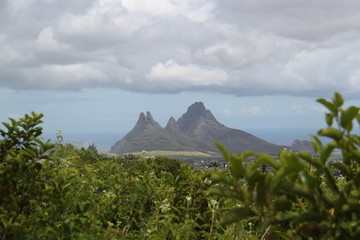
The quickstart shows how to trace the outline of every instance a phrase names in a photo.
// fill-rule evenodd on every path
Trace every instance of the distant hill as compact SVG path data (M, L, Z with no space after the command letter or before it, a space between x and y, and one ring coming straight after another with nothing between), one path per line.
M294 140L291 146L291 150L292 149L298 152L305 152L314 153L313 146L312 147L312 142L307 140L301 140L297 139L295 140Z
M283 146L270 143L246 132L240 130L229 128L218 122L209 109L208 111L202 102L194 102L188 109L177 121L171 116L167 124L163 129L154 119L149 111L147 114L141 113L137 122L132 130L120 140L115 143L111 148L110 152L118 154L123 154L131 152L162 150L160 151L194 151L206 153L211 152L219 152L214 144L215 141L221 142L229 151L238 152L248 150L265 153L276 154Z

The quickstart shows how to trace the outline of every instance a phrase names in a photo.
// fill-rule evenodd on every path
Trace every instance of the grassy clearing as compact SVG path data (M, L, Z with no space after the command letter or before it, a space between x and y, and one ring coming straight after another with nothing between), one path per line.
M146 157L157 156L187 156L192 157L190 156L199 157L209 157L216 156L216 154L212 152L211 153L207 153L192 151L171 151L159 150L156 150L152 151L134 152L131 154L137 155L141 155Z
M114 157L121 156L115 153L112 153L108 152L98 151L98 154L103 155L110 157Z

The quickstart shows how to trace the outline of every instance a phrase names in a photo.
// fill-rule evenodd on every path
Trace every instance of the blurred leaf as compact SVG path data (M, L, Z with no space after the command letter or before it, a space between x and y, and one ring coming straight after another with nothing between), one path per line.
M274 218L277 222L281 223L285 222L289 222L299 216L299 213L291 211L287 211L285 212L281 212L277 213L275 217Z
M316 136L311 135L311 141L313 148L315 152L315 153L320 154L321 150L322 152L322 147L323 149L322 143L318 137Z
M301 171L299 175L300 175L302 182L311 189L313 189L318 186L318 182L315 177L314 177L311 175L306 171Z
M246 207L240 207L242 208L237 208L230 211L225 214L221 219L221 223L224 224L229 224L238 221L250 218L256 216L256 215L250 208Z
M328 167L328 166L325 168L324 167L325 178L330 188L331 189L337 193L339 192L339 190L335 181L335 178L333 174L332 175Z
M319 131L318 134L321 136L325 136L333 139L337 141L341 139L342 137L342 133L337 129L330 127L326 128L324 128Z
M9 130L12 128L9 123L5 122L3 122L3 125Z
M336 142L331 142L321 151L320 155L320 159L323 165L324 164L325 164L331 154L336 146Z
M296 183L292 184L289 182L284 182L283 181L282 186L284 190L284 194L285 194L290 197L293 197L295 194L299 196L299 197L303 197L311 201L315 200L314 199L314 197L311 191L309 191L305 185L303 185Z
M299 157L301 158L313 166L318 169L321 169L323 166L323 164L316 159L309 153L304 152L300 152L299 154L298 152Z
M332 125L333 121L334 115L330 113L326 113L325 116L326 122L329 127Z
M337 110L337 109L334 105L334 104L326 100L326 99L321 98L319 99L315 100L327 108L331 113L335 114Z
M342 111L340 117L340 124L341 126L349 131L351 131L352 127L352 122L354 118L358 115L359 109L360 108L352 106L347 109Z
M229 155L224 146L219 142L214 142L214 143L221 152L225 160L225 161L229 162Z
M224 188L225 187L210 187L208 191L210 192L208 193L215 195L220 196L225 198L234 199L242 201L244 200L244 196L242 193L242 191L239 192L239 189L237 189L238 191L233 190Z
M234 179L227 175L223 174L216 173L212 173L211 176L212 181L215 183L222 183L232 186L230 185L234 185Z
M341 94L337 92L335 92L333 100L333 102L336 108L338 108L342 106L344 102L344 100Z
M324 218L320 213L312 212L307 212L293 219L292 222L294 224L299 224L305 222L319 222Z
M285 232L277 231L276 232L279 236L285 240L294 240L292 236L291 237L286 234Z
M270 197L268 190L266 187L265 180L265 176L259 174L259 176L257 182L257 186L255 199L255 203L260 206L265 206L266 202L267 202L267 198Z
M236 157L232 155L229 157L230 163L230 169L231 175L236 179L240 179L238 178L243 177L246 171L245 167L243 165L243 159L239 157Z
M336 163L332 163L331 165L338 169L339 171L340 169L341 174L346 177L351 177L351 171L349 171L348 167L344 163L338 162L334 162Z
M274 210L277 211L285 211L290 210L292 203L287 197L286 195L281 195L283 196L279 196L274 202Z
M280 166L279 165L273 157L267 154L259 154L257 155L257 159L260 163L264 163L268 165L274 169L276 170L279 169Z

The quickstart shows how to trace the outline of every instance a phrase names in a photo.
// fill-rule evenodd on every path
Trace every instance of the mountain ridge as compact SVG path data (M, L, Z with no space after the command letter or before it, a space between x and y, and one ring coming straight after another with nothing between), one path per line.
M139 118L133 129L120 140L115 143L111 148L110 152L119 154L123 154L131 152L158 150L185 151L214 152L218 151L213 142L221 142L229 151L238 152L247 150L275 154L284 146L277 145L266 141L244 131L227 127L216 120L215 116L205 106L202 102L196 102L189 106L187 110L177 121L171 116L164 128L157 122L153 118L149 110L146 114L140 113Z

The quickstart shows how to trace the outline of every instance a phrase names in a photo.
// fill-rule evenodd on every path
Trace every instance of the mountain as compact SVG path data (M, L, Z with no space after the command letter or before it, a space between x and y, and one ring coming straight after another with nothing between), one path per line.
M111 148L110 152L120 154L132 152L138 152L144 150L148 151L153 150L188 151L209 152L216 152L218 151L214 143L216 141L221 142L229 151L238 152L247 150L275 154L284 146L275 145L243 131L235 129L229 128L218 122L210 110L207 110L202 102L194 102L188 109L177 121L171 116L165 128L163 128L152 118L150 111L147 114L141 113L137 122L133 129L122 139L116 142Z
M312 144L312 142L307 140L301 140L297 139L295 140L294 140L291 146L291 149L295 150L297 152L308 152L312 153L314 152Z
M132 152L141 150L160 149L166 148L170 143L170 138L167 134L165 130L154 120L150 112L147 112L147 114L141 113L137 122L133 129L121 140L115 143L111 148L111 152L121 154L128 152Z
M243 131L235 129L229 128L218 122L209 109L208 111L202 102L196 102L189 107L186 113L179 118L178 123L180 130L192 138L205 143L210 147L212 151L217 150L214 146L213 142L217 141L222 143L229 151L238 152L247 150L251 150L257 152L272 153L276 153L284 146L279 146L268 142Z

